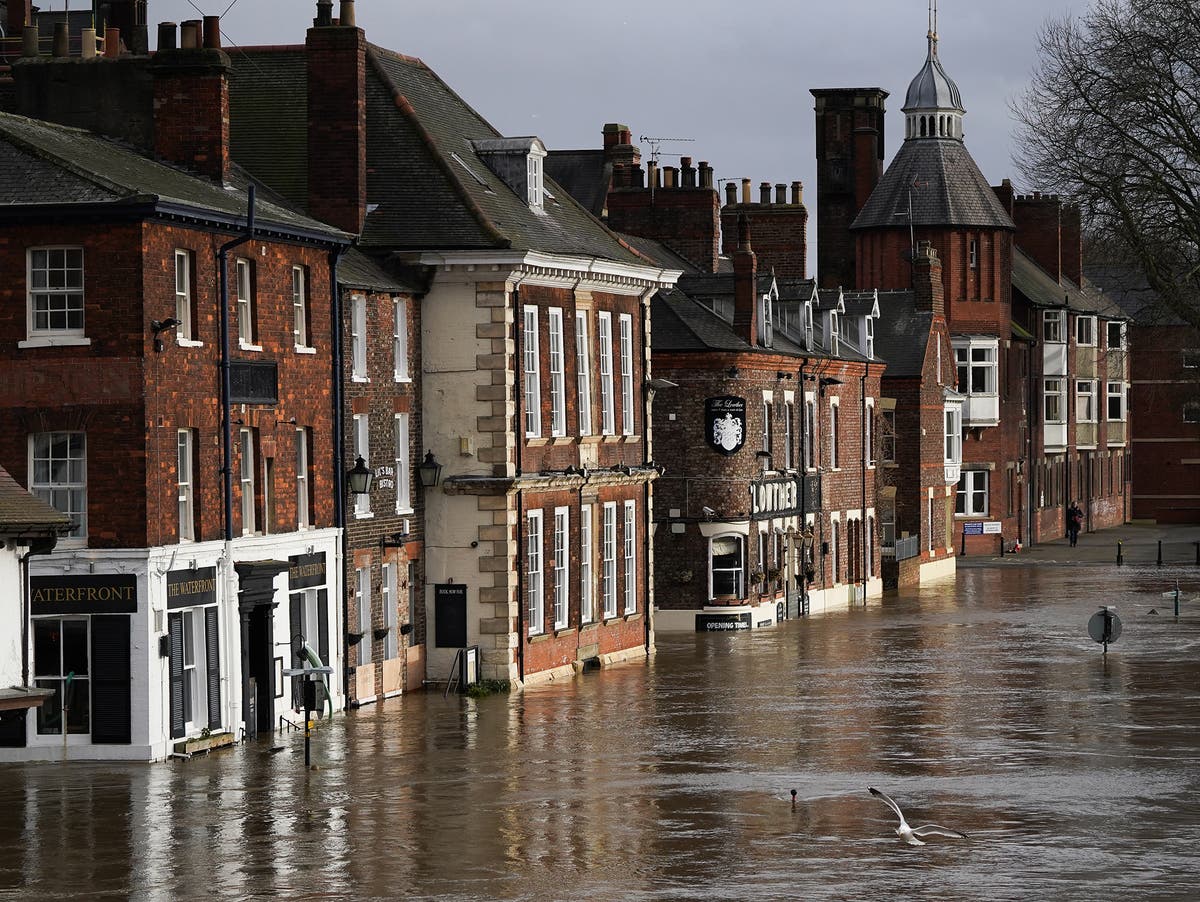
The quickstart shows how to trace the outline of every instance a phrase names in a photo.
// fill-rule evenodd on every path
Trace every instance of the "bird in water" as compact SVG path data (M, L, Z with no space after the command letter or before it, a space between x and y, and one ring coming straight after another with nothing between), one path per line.
M917 827L910 827L897 803L886 794L873 787L869 787L870 793L888 805L899 818L899 825L895 831L905 842L911 845L924 845L922 837L937 835L967 839L966 834L935 824L930 824Z

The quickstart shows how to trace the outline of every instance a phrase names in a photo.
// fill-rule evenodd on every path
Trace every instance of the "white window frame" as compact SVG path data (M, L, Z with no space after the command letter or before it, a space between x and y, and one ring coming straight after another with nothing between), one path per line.
M565 506L555 507L554 514L554 626L556 630L566 629L569 624L570 585L569 553L570 533L570 508Z
M193 258L191 251L177 248L174 252L175 276L175 317L178 321L176 328L176 341L181 344L192 341L194 337L192 276Z
M867 398L865 405L865 420L863 432L864 438L864 459L868 469L874 469L877 463L875 451L875 421L874 398Z
M540 365L540 354L538 328L538 307L526 304L523 308L522 370L524 409L524 429L526 438L535 438L541 436Z
M949 465L961 465L962 446L961 407L957 404L944 407L944 464Z
M82 343L86 326L86 261L84 248L79 246L42 246L27 249L27 334L29 339L42 343ZM52 314L72 319L77 313L79 325L51 326L50 321ZM59 253L63 254L61 267L51 266L51 256ZM67 274L78 272L78 285L66 284L71 281ZM44 326L38 327L39 312L47 318ZM35 265L35 258L44 254L43 265ZM51 273L60 273L59 279L51 279ZM64 284L52 286L51 281L58 281ZM43 278L36 278L39 272ZM34 285L39 281L45 284ZM76 256L78 265L74 265Z
M839 464L839 450L838 446L840 439L840 409L839 399L835 398L830 400L830 469L835 471L840 469Z
M591 396L591 369L588 321L587 311L579 310L575 314L576 336L576 356L578 407L578 429L581 436L591 435L593 427Z
M764 397L762 403L762 418L761 451L769 456L772 452L772 399L768 397Z
M297 529L312 528L312 486L309 455L309 442L310 434L307 427L297 427L295 434L297 519Z
M193 429L178 429L177 434L177 492L179 523L179 541L195 541L194 498L195 489L194 478L195 445Z
M616 502L604 502L603 508L601 592L603 605L603 616L606 620L617 616L616 562Z
M1063 377L1043 378L1043 423L1061 424L1067 422L1067 410L1065 402L1065 389ZM1056 398L1057 416L1052 419L1050 400Z
M1097 423L1097 413L1096 382L1092 380L1076 380L1075 388L1076 400L1076 419L1078 423Z
M832 356L839 356L840 327L838 315L836 311L829 313L829 349Z
M396 628L398 599L398 584L397 565L392 562L383 562L381 566L381 609L383 617L383 626L388 630L384 639L384 659L392 659L398 657L399 651L399 636Z
M551 436L561 437L566 435L566 418L565 361L563 324L563 312L561 308L548 308L548 343L551 413Z
M794 453L795 402L789 399L785 404L784 467L788 470L793 470L795 464Z
M367 354L367 298L362 295L353 295L351 299L351 341L352 381L362 383L369 382Z
M810 472L815 471L819 468L820 460L820 448L818 441L816 420L818 407L816 399L810 395L806 395L804 402L804 422L802 426L804 433L804 465L806 470Z
M970 269L978 269L979 259L979 246L978 239L969 239L968 244L968 257Z
M868 315L865 319L864 325L865 341L865 356L871 359L874 359L874 316Z
M710 537L708 544L708 600L716 599L714 572L733 573L734 586L733 597L740 598L745 597L746 577L746 541L743 535L736 533L725 533ZM718 571L714 565L714 559L713 546L714 542L732 540L736 543L738 556L737 566L732 568L723 567Z
M1106 386L1106 412L1107 420L1111 422L1124 422L1127 416L1126 393L1125 383L1119 381L1115 382L1109 381ZM1116 401L1118 408L1118 416L1114 417L1112 413L1114 401Z
M759 302L760 306L759 319L759 339L762 346L767 348L772 347L773 341L774 324L772 299L769 294L761 297Z
M597 314L598 330L600 382L601 422L601 434L606 435L615 435L615 405L613 377L613 353L611 312L602 311Z
M1065 311L1059 310L1043 310L1042 315L1042 340L1046 343L1065 343Z
M538 635L544 633L544 585L543 562L544 547L543 540L543 511L539 509L526 511L526 610L528 635Z
M31 434L29 441L29 456L30 492L57 510L72 517L77 525L62 544L77 539L86 539L88 532L87 501L87 435L81 431L60 430ZM60 441L67 442L64 456L54 454Z
M1077 315L1075 323L1076 329L1076 345L1082 347L1092 347L1097 345L1097 318L1093 316Z
M307 273L305 267L298 265L293 265L291 269L292 285L293 328L294 348L298 350L310 350L308 287Z
M393 301L393 354L394 382L411 382L411 377L409 362L409 304L407 298L395 297Z
M636 501L631 499L624 502L623 542L624 548L624 614L629 615L637 612L637 555L636 551L637 533L637 514Z
M353 426L353 455L355 459L362 457L366 466L370 469L370 451L369 414L353 414L352 420ZM356 518L363 519L373 517L370 492L354 495L354 513Z
M544 154L534 148L527 153L527 203L534 212L544 212L544 173L543 160Z
M805 349L810 350L814 350L814 313L811 301L804 302L804 319Z
M594 558L593 505L585 504L581 506L580 523L580 621L583 625L592 622L594 617Z
M622 434L628 436L634 434L635 420L633 371L632 318L630 314L619 314L618 322L619 334L619 351L622 391Z
M966 396L995 397L998 393L998 366L999 356L998 339L987 339L982 341L965 340L954 344L956 367L957 390ZM975 380L980 371L983 375L984 388L978 390L974 389ZM976 359L980 352L986 355L986 359Z
M240 257L235 259L235 288L239 349L244 350L262 350L257 343L256 315L254 291L253 264L249 259Z
M841 562L840 543L841 524L839 518L833 517L831 520L831 540L830 544L831 556L831 585L837 585L840 581L840 566Z
M410 445L409 436L410 415L406 413L397 413L394 417L394 450L396 514L412 513Z
M254 429L243 428L239 430L239 480L241 499L242 535L253 535L257 532L256 511L256 488L255 484L257 476L255 454Z
M989 517L990 499L990 472L986 470L963 470L960 475L960 479L956 491L955 511L957 516L968 517ZM982 505L978 502L982 494Z
M357 644L357 660L358 666L368 665L372 662L371 605L371 590L370 567L356 567L355 590L358 632L362 635Z

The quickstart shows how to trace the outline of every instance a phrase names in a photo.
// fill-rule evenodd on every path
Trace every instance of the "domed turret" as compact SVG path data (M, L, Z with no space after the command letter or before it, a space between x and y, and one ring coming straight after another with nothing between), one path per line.
M947 138L962 139L962 118L965 114L958 87L945 71L938 58L936 26L932 20L927 36L928 44L927 60L910 84L902 110L906 115L906 139L921 138Z

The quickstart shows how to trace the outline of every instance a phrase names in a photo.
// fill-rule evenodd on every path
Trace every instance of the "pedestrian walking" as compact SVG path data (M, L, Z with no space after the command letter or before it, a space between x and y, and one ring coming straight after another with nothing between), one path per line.
M1079 507L1076 501L1072 501L1067 511L1066 524L1066 528L1069 541L1071 547L1075 547L1077 543L1078 537L1083 521L1083 512Z

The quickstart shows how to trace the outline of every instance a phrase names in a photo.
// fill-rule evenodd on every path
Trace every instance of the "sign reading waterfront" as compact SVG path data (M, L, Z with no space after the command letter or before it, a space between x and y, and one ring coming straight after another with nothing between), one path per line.
M30 576L31 613L35 615L58 614L132 613L137 611L137 579L135 574L82 574L66 576L46 577Z
M166 586L167 590L167 607L172 610L176 609L216 604L216 567L209 567L195 570L172 571L167 574Z
M326 582L326 559L323 551L318 553L292 556L288 558L289 567L288 572L288 584L289 591L296 591L301 589L323 587Z

